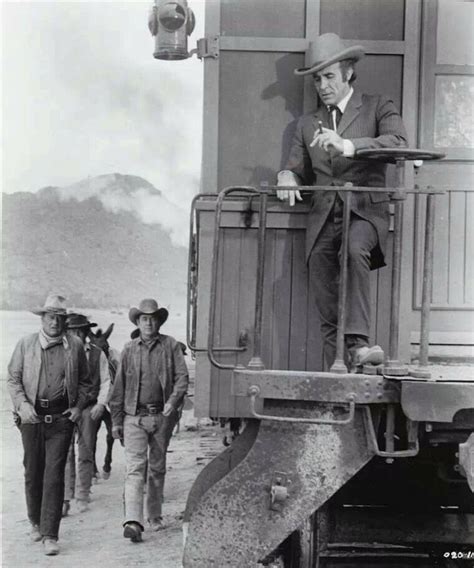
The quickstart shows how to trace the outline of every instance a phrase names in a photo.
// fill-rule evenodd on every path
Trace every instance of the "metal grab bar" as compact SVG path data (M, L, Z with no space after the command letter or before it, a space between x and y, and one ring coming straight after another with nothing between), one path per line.
M195 344L196 318L196 292L197 288L196 284L198 261L198 234L195 230L195 206L198 200L215 196L215 194L203 193L195 196L191 203L191 207L189 227L188 269L187 278L187 300L186 323L186 341L188 348L192 351L198 351Z
M423 265L422 299L421 306L420 341L419 361L416 369L410 371L410 375L417 378L430 378L432 373L428 370L429 344L430 312L432 291L433 287L434 235L435 203L435 195L428 194L426 200L425 235Z
M192 352L207 352L207 348L198 348L195 343L196 339L195 335L196 333L197 286L198 268L199 238L199 234L195 227L196 202L202 199L216 198L216 193L200 193L193 198L191 205L191 209L189 229L188 269L187 286L187 301L186 324L186 339L187 345ZM247 349L244 347L232 347L220 346L214 348L214 351L227 352L241 352Z
M214 347L215 326L216 304L217 274L220 239L220 227L223 203L226 196L232 193L239 192L250 193L258 195L262 198L262 193L252 186L231 186L222 190L218 195L216 205L214 232L213 249L211 271L209 316L208 329L208 344L207 349L208 357L212 365L223 370L233 370L235 365L224 364L217 361L214 355L214 351L218 349ZM245 346L233 349L237 351L245 351Z
M250 411L253 417L262 420L269 420L278 422L295 423L317 424L338 425L345 425L349 424L353 421L355 414L355 395L351 394L348 395L348 400L349 408L347 417L341 420L331 419L300 418L296 417L284 417L257 413L255 409L256 400L260 393L260 388L256 385L252 385L248 390L248 394L250 398Z
M391 458L398 458L413 457L419 454L418 423L407 419L408 439L408 444L414 446L413 448L405 450L391 451L386 451L380 450L378 443L372 418L370 406L366 405L364 406L368 438L371 443L376 455L380 457Z
M389 187L357 186L332 185L310 186L291 186L261 185L261 191L271 195L275 194L277 190L297 190L310 193L315 193L327 191L331 191L361 193L380 193L389 194L390 197L395 200L405 199L405 194L412 194L416 195L425 194L443 194L448 191L452 191L450 186L435 188L430 186L424 187L420 187L416 185L413 189L409 189L402 187ZM471 188L457 188L454 191L471 191Z

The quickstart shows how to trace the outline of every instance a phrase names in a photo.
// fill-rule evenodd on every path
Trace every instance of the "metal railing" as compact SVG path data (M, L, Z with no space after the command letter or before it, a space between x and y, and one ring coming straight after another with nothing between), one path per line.
M434 200L436 194L443 193L443 190L429 187L422 189L405 189L400 187L378 188L346 184L345 186L303 186L297 187L263 186L259 188L248 186L235 186L227 187L218 194L215 213L213 251L211 272L208 339L207 351L211 364L220 369L234 369L235 365L221 363L214 358L217 351L244 351L244 347L215 347L216 296L218 276L218 264L221 246L221 232L220 228L223 208L226 197L234 193L249 193L259 199L258 249L253 350L249 366L260 369L264 367L262 360L263 282L265 266L266 217L268 196L275 194L277 190L298 189L307 192L335 191L344 193L343 208L343 235L341 253L341 267L339 287L338 318L338 326L335 361L331 368L332 373L348 373L344 360L344 332L346 313L348 250L348 230L350 221L351 199L353 193L368 192L375 193L380 192L388 194L395 204L394 219L392 279L390 303L390 321L388 358L384 368L384 374L391 376L404 376L409 370L399 362L399 321L403 202L408 194L427 194L421 323L420 367L426 366L428 349L430 300L432 284L433 244L435 205Z

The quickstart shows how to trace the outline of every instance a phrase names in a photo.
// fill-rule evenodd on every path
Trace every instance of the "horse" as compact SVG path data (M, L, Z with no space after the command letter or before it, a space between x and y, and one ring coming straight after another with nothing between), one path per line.
M112 385L117 371L119 362L118 355L110 346L108 340L114 328L114 323L111 323L103 333L100 328L94 333L91 329L89 332L89 341L94 345L98 347L103 351L107 358ZM112 451L114 440L112 433L112 422L111 415L108 409L104 407L104 411L100 420L99 429L102 422L105 424L107 432L106 439L106 452L102 469L102 478L107 480L110 476L112 459ZM96 442L94 448L94 468L96 477L99 471L95 460L96 448Z

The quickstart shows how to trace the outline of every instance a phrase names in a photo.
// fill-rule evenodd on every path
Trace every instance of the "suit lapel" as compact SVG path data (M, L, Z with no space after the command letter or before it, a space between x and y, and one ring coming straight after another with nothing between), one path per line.
M337 130L338 134L341 135L355 119L358 115L360 111L360 107L362 106L362 98L360 93L355 90L353 94L350 98L346 107L345 111L342 116Z

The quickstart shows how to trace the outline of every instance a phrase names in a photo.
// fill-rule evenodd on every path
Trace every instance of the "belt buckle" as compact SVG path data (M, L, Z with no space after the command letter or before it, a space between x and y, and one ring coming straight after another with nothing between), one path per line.
M47 399L41 399L40 397L39 402L39 404L41 408L49 408L49 400Z
M159 412L157 406L153 404L149 404L148 406L147 404L147 410L150 416L151 415L157 415Z
M44 422L47 424L51 424L53 422L53 418L52 415L47 414L49 415L44 415Z

